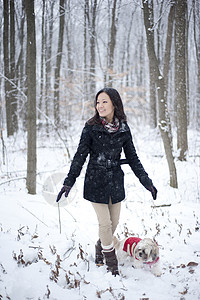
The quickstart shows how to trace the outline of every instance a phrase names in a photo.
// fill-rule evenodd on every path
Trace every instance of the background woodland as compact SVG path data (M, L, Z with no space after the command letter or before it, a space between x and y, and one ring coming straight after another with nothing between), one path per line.
M37 158L37 145L38 137L42 131L48 141L49 135L55 134L62 140L70 156L70 152L68 148L68 139L77 122L81 120L85 121L93 115L94 109L94 100L96 92L104 86L111 86L117 89L121 94L129 122L133 125L138 125L142 127L159 128L170 173L170 186L178 188L175 159L182 161L187 160L188 147L188 128L198 132L200 128L200 0L81 0L18 0L2 0L0 4L0 55L1 59L0 70L0 128L1 132L2 164L6 164L6 155L5 138L27 133L27 167L26 186L30 194L36 194Z

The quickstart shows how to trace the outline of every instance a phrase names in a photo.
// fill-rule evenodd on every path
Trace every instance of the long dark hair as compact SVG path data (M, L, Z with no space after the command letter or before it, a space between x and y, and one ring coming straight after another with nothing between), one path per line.
M111 100L114 107L114 116L120 120L118 121L122 121L126 122L127 119L125 114L124 111L122 100L120 96L120 95L116 89L108 87L105 87L98 92L95 97L95 115L87 122L92 125L95 124L100 124L101 122L99 114L96 108L97 100L99 95L104 92L105 93L110 97L110 101Z

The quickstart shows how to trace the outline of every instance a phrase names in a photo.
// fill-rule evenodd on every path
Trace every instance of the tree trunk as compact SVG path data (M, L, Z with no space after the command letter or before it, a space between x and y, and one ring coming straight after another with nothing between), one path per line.
M46 85L45 86L45 113L48 118L49 116L49 106L50 108L49 101L50 103L52 89L51 84L51 61L52 49L53 29L53 13L55 1L51 1L50 8L50 14L48 17L46 14L45 25L45 33L46 31L45 40L46 49L45 56L46 78L45 81ZM46 117L46 129L47 137L49 134L49 121Z
M20 15L21 16L20 21L19 32L20 32L19 36L20 52L17 61L16 66L16 70L17 86L19 87L18 98L19 99L21 98L21 94L20 90L21 90L25 93L27 92L26 89L27 84L26 83L26 68L25 59L26 61L25 54L26 52L24 44L25 37L24 30L24 26L26 18L25 13L25 0L22 0L22 3ZM24 98L23 100L24 104L23 105L23 110L22 107L18 107L20 108L18 116L22 121L23 126L26 131L27 108L26 110L26 108L27 104Z
M40 74L40 92L39 103L38 120L42 119L41 118L41 114L40 111L42 108L42 104L44 96L44 61L46 48L45 47L45 40L47 32L46 34L45 30L45 0L43 0L42 18L41 36L41 57Z
M12 120L11 100L10 94L11 86L10 82L7 80L9 77L9 5L8 0L4 0L4 5L3 9L4 17L4 22L3 39L4 59L4 70L5 78L6 76L4 87L5 85L5 93L6 109L6 113L7 131L7 136L9 136L13 135Z
M185 65L186 61L185 56L186 47L185 34L186 23L185 18L186 16L187 4L186 0L176 0L176 13L175 36L175 96L177 111L177 146L180 152L178 157L180 161L186 160L186 154L188 149L187 134L187 108L186 85L186 74Z
M84 76L83 83L83 111L84 109L84 105L88 95L88 82L87 65L88 65L87 60L88 53L87 52L87 33L88 29L87 25L87 21L89 13L89 1L87 0L85 0L84 7L84 71L83 78Z
M92 17L90 31L90 91L91 95L94 95L96 90L96 82L95 73L96 57L95 53L96 37L96 18L97 4L97 0L94 0L94 2L91 9L92 13Z
M124 50L124 58L125 56L125 52L127 52L126 61L126 70L127 72L125 86L127 86L128 87L130 83L129 84L130 74L130 48L131 40L130 36L131 38L131 33L133 26L133 22L134 16L136 9L132 12L131 17L130 23L129 25L127 37L127 41L126 46ZM123 68L122 66L122 71L120 72L124 73L125 69L125 59L123 59L124 63L122 64Z
M69 0L67 2L66 8L67 12L67 18L65 29L66 27L66 35L67 43L66 41L67 51L67 70L68 68L67 75L67 85L69 88L68 95L69 93L69 99L72 99L73 97L73 89L72 91L73 83L73 63L72 54L71 35L71 16L69 12L70 12L71 8L71 1ZM70 118L71 113L70 112L68 109L68 117Z
M154 77L154 67L150 62L149 65L149 73L150 91L150 124L151 128L156 128L157 124L157 115L156 96L156 87ZM154 25L154 16L153 5L153 1L152 1L150 2L149 3L149 23L152 28ZM152 40L154 46L154 34L152 34ZM159 64L159 59L158 62ZM158 52L159 54L159 51Z
M169 75L170 57L172 40L173 30L173 26L175 15L175 6L172 2L170 10L168 17L168 24L166 42L164 56L163 77L164 75L165 81L166 92L168 93L168 83Z
M35 27L35 21L34 4L34 0L30 1L29 0L25 0L25 7L27 19L27 60L26 64L27 76L27 90L28 88L27 97L27 140L28 144L27 163L27 177L26 184L28 193L32 194L36 194L36 134L36 50Z
M17 116L17 100L15 86L16 82L15 61L15 46L16 48L15 41L15 16L14 1L10 0L10 7L8 0L4 0L4 25L3 38L4 56L4 60L5 90L6 111L7 131L7 136L11 136L16 132L18 127ZM9 11L10 13L10 25L9 22Z
M194 35L195 51L197 63L197 78L196 97L196 117L197 129L200 129L200 40L199 36L200 30L200 11L199 4L197 0L193 0L193 17L194 23L193 21L194 27Z
M60 75L61 63L63 47L64 27L65 14L64 7L65 0L60 0L59 11L60 16L59 19L60 19L59 26L58 48L57 53L56 65L55 69L54 94L54 121L56 126L59 125L60 121L60 109L59 98L60 94L59 93L60 79Z
M143 0L143 4L144 20L145 27L147 40L147 48L149 60L149 63L152 64L153 76L155 83L157 87L158 97L159 119L159 127L164 146L165 151L169 169L170 177L170 186L176 188L178 187L176 169L174 161L173 152L170 133L170 129L168 125L168 119L166 115L167 105L165 95L165 88L164 79L160 72L157 58L155 53L155 49L153 41L154 30L151 28L149 10L149 4L152 0L147 1Z
M108 65L109 71L109 86L113 87L112 86L113 80L112 74L113 72L114 60L114 53L116 42L117 24L116 12L116 8L117 0L114 0L113 3L112 13L111 22L110 40L109 43Z
M20 47L20 51L17 62L16 67L16 76L18 81L18 85L21 89L23 85L24 69L24 34L24 25L25 21L24 12L24 5L22 5L22 13L21 11L22 16L20 21L20 25L19 32L20 32L19 39Z
M163 73L165 88L165 94L166 100L168 97L168 86L169 78L170 60L171 49L172 43L173 27L175 16L175 6L173 2L172 1L170 11L168 17L168 24L166 41L164 53L164 60ZM171 123L169 113L167 109L166 113L167 123L168 121L170 143L172 144L173 143L172 139L171 128Z
M16 85L16 76L15 57L15 50L16 46L15 39L15 13L14 0L10 0L10 78L14 85ZM13 133L17 131L18 127L17 105L17 93L15 88L13 85L10 96L11 98L11 109L12 131Z
M154 77L154 71L153 67L151 63L149 63L149 73L150 91L150 124L151 128L156 128L157 126L157 108L156 101L156 87Z

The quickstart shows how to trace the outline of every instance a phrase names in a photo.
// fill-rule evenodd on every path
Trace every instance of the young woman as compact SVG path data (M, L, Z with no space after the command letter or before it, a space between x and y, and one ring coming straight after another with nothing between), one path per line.
M95 246L95 262L98 266L103 265L104 257L108 270L115 276L119 274L118 269L118 264L113 243L113 236L119 221L121 202L125 198L124 181L124 174L121 168L121 163L128 163L136 176L138 177L142 185L151 192L154 200L156 199L157 191L148 175L145 171L138 157L132 140L132 136L128 125L126 119L121 98L117 90L110 88L104 88L97 93L95 103L95 115L89 120L86 123L82 133L77 151L71 164L70 170L64 182L64 184L57 198L57 203L64 192L66 198L80 173L87 156L90 155L85 177L84 188L84 198L92 203L98 219L99 227L99 239ZM120 159L122 150L124 150L125 160Z

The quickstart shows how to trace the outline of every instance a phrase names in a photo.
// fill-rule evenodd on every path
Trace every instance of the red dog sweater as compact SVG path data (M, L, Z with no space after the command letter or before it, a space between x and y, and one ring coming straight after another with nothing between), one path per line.
M130 237L126 239L124 244L123 251L127 252L130 256L133 256L134 254L134 250L136 246L138 243L139 241L140 243L141 239L137 237Z

